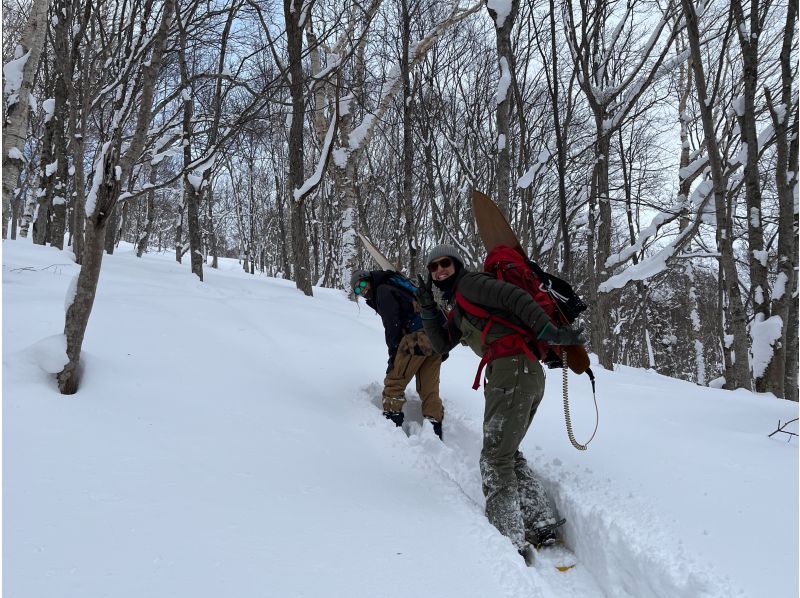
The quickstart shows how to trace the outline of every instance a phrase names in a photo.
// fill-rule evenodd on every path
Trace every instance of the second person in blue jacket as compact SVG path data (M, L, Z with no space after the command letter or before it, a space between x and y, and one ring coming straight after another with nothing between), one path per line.
M416 388L421 400L423 417L431 422L434 431L441 440L444 411L439 392L441 356L434 351L423 327L414 293L414 287L403 277L397 273L389 270L368 271L358 270L351 275L351 288L357 297L363 297L368 305L375 310L382 319L389 356L383 391L383 415L398 426L402 425L404 419L405 389L412 378L416 377Z

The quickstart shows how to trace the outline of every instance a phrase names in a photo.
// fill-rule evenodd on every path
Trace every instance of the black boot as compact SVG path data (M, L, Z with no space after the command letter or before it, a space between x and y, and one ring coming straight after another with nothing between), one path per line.
M555 544L558 540L558 536L557 532L558 528L565 524L566 520L563 518L553 523L538 527L526 534L526 539L532 544L537 547L548 546Z
M400 412L384 411L383 413L384 417L394 422L397 427L401 427L403 423L404 419L404 413Z
M440 440L443 440L442 433L442 422L436 420L431 417L425 417L432 425L434 432Z

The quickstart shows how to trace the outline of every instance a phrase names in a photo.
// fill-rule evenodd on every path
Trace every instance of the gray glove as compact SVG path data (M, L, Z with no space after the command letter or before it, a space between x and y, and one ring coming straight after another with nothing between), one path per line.
M568 326L562 326L556 327L548 323L540 333L537 338L546 342L551 345L569 346L574 345L584 345L585 339L580 335L583 331L582 326L575 330Z
M423 279L422 275L418 275L418 285L416 293L416 297L421 309L423 317L427 317L429 319L436 316L438 309L436 302L433 295L432 286L432 279L430 275L427 277L427 281Z

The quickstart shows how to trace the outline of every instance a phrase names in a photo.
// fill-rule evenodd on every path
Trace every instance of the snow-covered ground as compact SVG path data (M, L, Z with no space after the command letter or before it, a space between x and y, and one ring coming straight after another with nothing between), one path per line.
M798 595L798 444L781 434L768 438L779 422L798 417L798 404L763 396L702 388L650 372L622 367L611 373L596 366L601 427L587 452L577 452L566 439L559 372L550 372L546 397L522 448L546 483L566 519L565 540L572 554L559 549L541 554L536 567L526 568L510 543L485 521L478 468L483 398L470 387L478 361L467 348L456 349L442 369L442 393L446 410L443 445L420 419L417 396L409 389L407 436L382 418L377 405L386 358L380 319L366 305L349 302L340 290L316 289L313 299L301 295L291 282L244 274L232 260L200 282L168 255L137 258L127 246L106 257L83 351L84 378L78 395L59 396L51 372L58 370L66 291L78 268L66 253L20 241L3 242L3 590L8 597L220 597L568 597L794 597ZM586 377L570 379L571 408L577 440L586 440L596 415ZM563 573L553 565L578 563Z

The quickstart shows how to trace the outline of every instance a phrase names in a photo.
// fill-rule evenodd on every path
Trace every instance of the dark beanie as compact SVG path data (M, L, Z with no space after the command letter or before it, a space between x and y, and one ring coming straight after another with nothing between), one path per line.
M364 279L370 279L371 275L369 271L363 270L355 270L352 274L350 280L350 290L354 289L357 283Z

